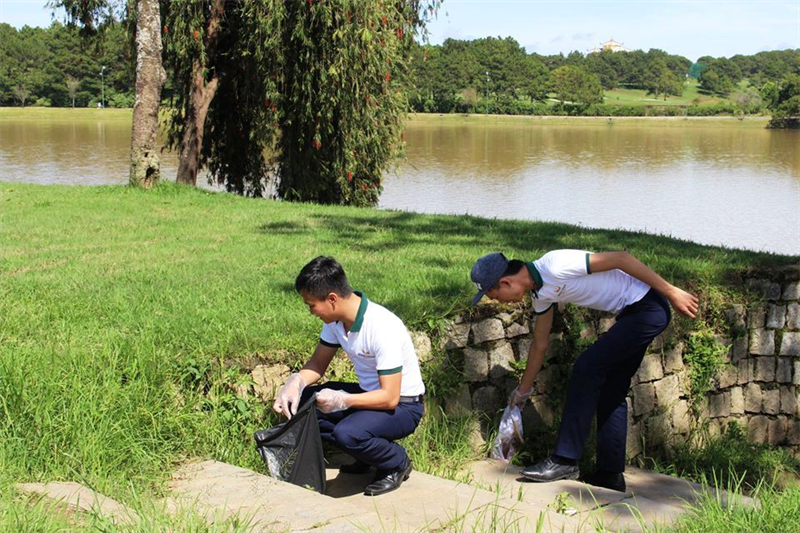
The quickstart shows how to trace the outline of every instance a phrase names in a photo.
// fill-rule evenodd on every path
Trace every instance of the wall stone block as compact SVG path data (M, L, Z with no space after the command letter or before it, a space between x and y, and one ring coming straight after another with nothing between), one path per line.
M684 400L679 400L672 409L672 422L675 433L686 434L689 432L691 425L691 414L688 401Z
M540 426L543 424L549 426L553 426L554 416L553 409L547 404L546 399L542 396L534 396L531 400L525 407L523 411L523 428L528 428Z
M768 417L762 415L758 415L751 418L748 423L748 437L751 442L760 443L765 443L768 439L768 433L769 421Z
M787 301L792 300L796 300L800 299L800 281L795 281L785 285L783 290L782 299Z
M642 416L652 412L655 406L655 389L652 383L644 383L633 387L633 400L634 414L637 416Z
M529 352L533 339L532 337L524 337L516 340L517 353L520 360L527 360Z
M794 361L793 364L793 378L792 383L795 385L800 385L800 361Z
M557 355L563 341L563 333L551 333L549 337L548 346L544 357L544 361L548 361Z
M730 415L739 415L744 414L745 410L744 392L742 387L734 387L730 389Z
M488 378L489 365L488 364L488 355L484 350L475 348L466 348L464 351L464 370L465 380L471 382L477 382L486 381Z
M640 382L647 382L663 378L663 369L660 354L647 354L644 358L637 373Z
M639 422L629 426L626 442L626 453L629 458L632 458L637 456L643 452L642 445L642 432L643 422Z
M738 376L737 369L735 366L726 364L718 370L717 375L718 385L719 389L726 389L736 384L737 384Z
M751 382L753 378L754 360L750 359L743 359L737 363L737 372L738 378L737 383L741 385Z
M786 417L777 417L777 418L769 420L768 427L768 442L772 445L779 445L785 443L787 434L787 421Z
M780 349L780 355L793 356L800 356L800 332L784 332L782 338Z
M774 355L775 351L775 332L773 331L762 328L752 329L750 333L750 353L757 355Z
M800 419L796 419L794 420L789 420L787 424L787 443L793 445L800 445Z
M764 390L762 394L762 400L763 404L762 411L765 414L776 415L780 412L780 393L779 389L772 389L770 390Z
M645 426L647 438L646 442L648 446L657 447L661 446L670 440L672 434L671 417L669 412L664 412L650 416L645 419Z
M726 417L730 415L730 393L721 393L717 394L711 395L709 401L709 406L710 416L713 418Z
M757 304L749 308L747 314L747 326L749 329L762 328L765 326L766 311L765 307L761 304Z
M506 330L506 338L512 338L516 337L530 333L530 329L527 323L521 324L515 322L508 326Z
M792 379L792 360L787 357L779 357L777 360L776 374L775 381L779 383L790 383Z
M772 357L760 357L755 359L756 366L755 367L755 380L762 382L771 382L775 380L776 359Z
M796 303L792 303L787 306L786 327L791 330L796 330L800 329L800 304Z
M472 411L472 403L469 386L466 384L462 384L455 393L445 398L445 403L444 408L446 415L455 416L463 415Z
M784 327L786 315L786 306L773 304L769 304L767 308L766 327L772 329L779 329Z
M500 406L499 399L496 389L492 386L487 386L477 389L473 395L472 403L475 410L491 416L494 415Z
M727 323L731 328L738 329L746 329L746 320L745 322L746 313L745 306L740 304L735 304L723 311L723 315Z
M470 323L453 323L448 326L444 338L444 348L449 350L454 349L463 348L467 346L470 327Z
M423 332L409 331L419 362L426 362L430 360L432 356L432 344L429 336Z
M550 365L540 370L538 375L534 386L535 386L538 392L542 394L548 394L551 390L552 383L556 375L556 369L555 365Z
M760 386L755 383L749 383L745 388L744 394L745 396L745 411L749 413L761 413L762 403L762 392Z
M508 342L504 342L492 348L489 352L489 377L494 380L503 378L513 372L511 364L515 359L512 346Z
M781 296L781 287L779 283L764 279L748 279L745 285L752 291L759 295L764 297L769 300L778 300Z
M503 312L496 315L497 319L501 320L504 327L508 327L518 319L521 315L521 311L516 310L509 313Z
M477 323L472 326L473 340L474 344L479 344L490 341L501 339L505 337L505 333L502 321L495 318L488 318Z
M682 356L684 347L683 343L679 342L672 347L665 351L663 365L665 373L671 373L678 372L684 369L684 364Z
M601 335L605 333L611 329L616 322L615 318L600 318L598 325L598 329L597 333Z
M745 337L739 337L732 340L730 351L730 356L731 362L736 363L743 359L747 358L748 352L748 339Z
M795 387L783 386L780 389L780 411L784 414L791 415L800 414L798 410L800 407L800 394Z
M654 382L656 397L658 404L665 407L673 405L681 396L681 386L678 375L671 374L658 381Z

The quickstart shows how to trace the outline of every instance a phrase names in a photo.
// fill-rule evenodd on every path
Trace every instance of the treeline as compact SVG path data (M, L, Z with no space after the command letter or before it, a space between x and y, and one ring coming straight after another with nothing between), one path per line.
M762 52L751 56L738 55L729 59L706 56L695 63L684 57L659 50L583 54L579 52L547 56L527 53L513 38L485 38L469 41L448 39L441 45L418 46L415 64L416 88L410 99L413 110L421 112L490 112L512 114L553 112L567 114L645 114L650 111L628 106L618 110L603 104L603 92L619 88L640 89L655 97L665 99L683 94L687 78L698 78L700 90L707 94L732 99L710 109L672 110L662 107L657 112L701 115L739 111L752 113L769 106L769 95L784 84L787 75L800 73L800 50ZM749 80L748 89L738 89L740 81ZM547 101L556 101L562 104L555 109Z
M578 52L554 55L529 54L512 38L490 38L467 41L448 39L441 45L414 45L412 78L415 83L408 93L411 110L419 112L488 112L500 114L553 114L611 116L680 115L699 116L721 114L772 112L778 118L800 115L800 97L793 88L800 82L793 77L800 75L800 50L767 51L752 55L737 55L730 58L703 56L695 63L684 57L658 50L585 54ZM103 98L107 107L131 107L133 103L134 63L129 29L120 23L104 25L101 32L90 39L83 38L78 28L54 22L48 29L25 27L18 30L8 24L0 23L0 106L22 106L95 107ZM715 104L679 107L662 105L625 105L604 102L604 92L620 88L640 89L656 98L666 100L684 93L687 78L697 79L701 93L723 99ZM174 80L168 78L164 93L165 99L173 95Z
M99 34L90 39L82 38L77 27L70 27L54 22L48 29L26 26L18 30L6 23L0 23L0 106L19 106L94 107L104 98L106 107L132 107L135 69L131 44L125 27L120 24L105 25Z

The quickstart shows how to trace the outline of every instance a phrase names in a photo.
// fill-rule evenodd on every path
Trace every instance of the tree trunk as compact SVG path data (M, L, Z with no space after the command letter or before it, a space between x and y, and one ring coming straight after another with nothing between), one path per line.
M206 85L203 74L204 68L200 62L196 60L193 64L193 76L191 86L191 91L187 111L184 119L187 123L181 143L177 182L183 184L196 186L199 169L205 121L210 104L215 95L218 84L218 77L213 77Z
M199 169L205 123L209 107L216 93L219 81L219 73L215 71L210 80L206 82L205 75L208 65L195 58L192 67L192 75L189 100L184 119L187 124L180 145L180 155L178 171L176 181L182 184L196 186ZM225 10L225 0L215 0L208 21L205 33L206 57L211 58L215 52L220 26Z
M162 43L160 29L160 9L158 0L137 0L137 17L136 40L137 49L136 64L135 99L133 114L131 145L131 165L129 182L131 186L150 188L160 177L160 161L157 138L158 132L158 113L162 87L166 79L166 75L162 65Z

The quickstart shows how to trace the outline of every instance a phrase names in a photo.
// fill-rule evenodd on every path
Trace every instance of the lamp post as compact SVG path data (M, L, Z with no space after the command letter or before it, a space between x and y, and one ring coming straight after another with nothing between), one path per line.
M486 90L486 113L488 116L489 112L489 91L490 79L490 75L488 71L485 72L486 76L487 83Z
M102 89L101 104L101 108L103 108L103 110L105 106L104 101L104 72L107 67L103 66L102 65L101 74L101 85Z

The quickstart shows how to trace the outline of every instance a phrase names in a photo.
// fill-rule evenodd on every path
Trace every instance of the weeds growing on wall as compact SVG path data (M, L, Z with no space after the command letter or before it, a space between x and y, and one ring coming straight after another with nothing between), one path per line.
M713 378L716 373L725 363L725 355L729 348L717 340L712 329L705 325L701 325L699 329L691 333L686 340L686 348L683 355L684 361L689 369L689 402L696 416L700 413L702 401L707 393L713 388Z

